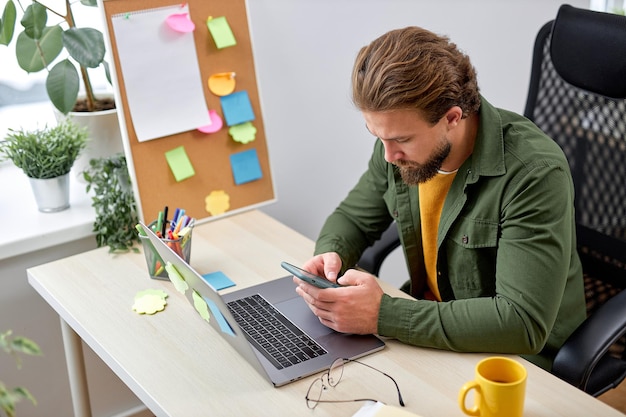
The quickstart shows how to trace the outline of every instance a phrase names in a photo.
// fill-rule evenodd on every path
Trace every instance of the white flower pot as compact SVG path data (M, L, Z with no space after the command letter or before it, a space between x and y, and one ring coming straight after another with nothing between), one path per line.
M48 179L44 179L28 178L35 197L39 211L46 213L51 213L61 211L70 207L69 200L69 183L70 175L69 173L59 177Z
M73 121L79 125L87 128L89 132L89 137L86 148L82 151L72 167L72 175L80 181L84 182L82 173L89 165L89 161L94 158L108 157L119 153L123 153L123 146L120 126L117 111L117 109L108 110L93 112L71 112L66 116L59 112L55 108L55 115L58 122L66 117L70 117ZM106 94L98 94L98 96L106 96Z

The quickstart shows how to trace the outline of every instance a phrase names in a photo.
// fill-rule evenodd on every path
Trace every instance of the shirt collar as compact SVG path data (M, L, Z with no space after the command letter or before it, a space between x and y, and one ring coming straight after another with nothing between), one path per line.
M502 120L498 110L481 96L481 105L479 109L479 125L472 155L465 162L462 169L467 170L468 174L467 178L470 183L477 181L479 176L496 176L503 175L506 171L504 160L504 145Z

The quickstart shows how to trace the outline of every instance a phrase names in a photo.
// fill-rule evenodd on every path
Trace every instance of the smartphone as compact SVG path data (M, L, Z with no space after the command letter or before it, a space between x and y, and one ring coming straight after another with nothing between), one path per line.
M319 288L336 288L341 286L325 278L318 276L307 271L297 267L289 263L283 261L281 264L282 267L289 272L300 279Z

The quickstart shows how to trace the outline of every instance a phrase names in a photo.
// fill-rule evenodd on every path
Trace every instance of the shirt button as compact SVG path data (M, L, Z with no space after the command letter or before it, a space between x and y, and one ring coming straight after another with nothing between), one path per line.
M393 217L396 218L398 217L398 212L399 211L395 210L393 212Z
M463 244L468 244L469 240L469 237L467 235L463 235L461 240Z

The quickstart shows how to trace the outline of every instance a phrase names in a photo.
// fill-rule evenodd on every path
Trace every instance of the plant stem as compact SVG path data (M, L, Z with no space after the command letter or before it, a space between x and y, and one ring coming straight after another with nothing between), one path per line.
M92 86L88 75L87 70L84 66L79 64L82 79L85 91L87 102L88 111L93 112L95 108L95 100ZM71 7L70 0L65 0L66 8L66 15L64 18L68 24L70 28L76 27Z

